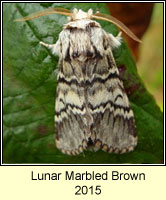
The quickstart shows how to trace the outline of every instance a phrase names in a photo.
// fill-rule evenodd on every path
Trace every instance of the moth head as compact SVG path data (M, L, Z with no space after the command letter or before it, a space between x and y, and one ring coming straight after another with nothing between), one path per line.
M28 16L21 19L14 20L17 21L25 21L30 20L43 16L50 14L59 14L68 16L68 20L71 21L73 21L85 19L90 19L92 18L106 21L110 22L114 24L127 34L130 37L134 40L138 42L141 42L141 40L121 22L115 18L109 15L103 14L98 12L94 14L92 9L89 9L87 13L81 10L81 9L78 10L75 8L72 13L70 10L62 8L49 8L51 9L46 9Z
M93 10L91 9L88 10L88 12L85 12L80 9L79 10L75 8L74 8L71 16L69 17L68 18L69 21L73 21L85 19L91 19L93 14Z

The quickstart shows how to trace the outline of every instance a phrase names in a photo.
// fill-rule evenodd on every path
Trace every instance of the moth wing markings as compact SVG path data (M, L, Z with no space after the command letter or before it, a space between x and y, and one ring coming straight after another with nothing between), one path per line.
M64 62L59 62L59 70L58 79L57 94L55 108L55 115L56 139L56 144L59 149L64 153L71 155L75 155L80 153L81 152L86 148L87 144L87 142L85 136L85 123L83 115L85 114L84 101L80 89L77 84L74 83L75 78L76 78L72 73L71 65L67 62L63 61Z
M94 82L93 86L89 90L89 102L91 106L91 112L94 118L93 131L96 136L95 141L97 148L100 148L106 151L118 153L123 153L133 150L137 143L137 140L135 128L134 116L129 104L128 98L124 90L123 84L119 77L119 73L114 60L110 51L109 51L107 56L110 58L108 63L105 58L99 62L96 68L100 68L101 62L107 69L107 74L100 74L99 69L96 73L96 77L100 76L103 81L99 81L94 78Z

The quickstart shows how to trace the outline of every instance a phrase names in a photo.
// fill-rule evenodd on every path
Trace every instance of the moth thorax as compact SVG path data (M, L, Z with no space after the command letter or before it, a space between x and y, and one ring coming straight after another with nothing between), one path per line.
M69 21L73 21L85 19L91 19L92 18L93 10L91 9L89 9L87 13L83 11L80 9L79 10L75 8L73 11L72 15L69 17L68 18Z

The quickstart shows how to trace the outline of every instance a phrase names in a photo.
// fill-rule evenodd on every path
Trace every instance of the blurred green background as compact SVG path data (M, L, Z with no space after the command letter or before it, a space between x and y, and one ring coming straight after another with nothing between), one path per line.
M145 85L148 90L154 97L157 103L160 107L163 112L163 4L161 3L155 3L150 25L147 31L144 35L142 39L142 43L143 42L140 46L140 56L137 65L138 72L141 77L143 80Z

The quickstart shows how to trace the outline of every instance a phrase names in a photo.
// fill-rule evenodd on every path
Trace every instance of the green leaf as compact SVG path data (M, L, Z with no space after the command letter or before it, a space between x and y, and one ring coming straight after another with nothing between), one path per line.
M67 20L65 16L57 15L50 15L26 22L15 22L14 20L28 15L48 7L63 7L71 10L76 7L86 11L92 7L94 11L98 10L102 13L109 13L105 3L11 3L4 3L3 6L3 67L3 162L6 163L109 163L163 163L163 121L162 114L152 97L145 88L137 73L136 67L128 48L124 42L119 49L116 49L113 53L121 75L135 115L138 137L138 144L135 151L122 155L109 154L101 151L95 152L87 151L77 156L70 156L62 154L56 147L55 143L54 118L54 106L56 91L56 73L58 57L54 56L51 52L39 44L39 40L51 44L56 42L59 34ZM114 25L108 22L100 21L101 26L107 31L115 35L119 32Z

